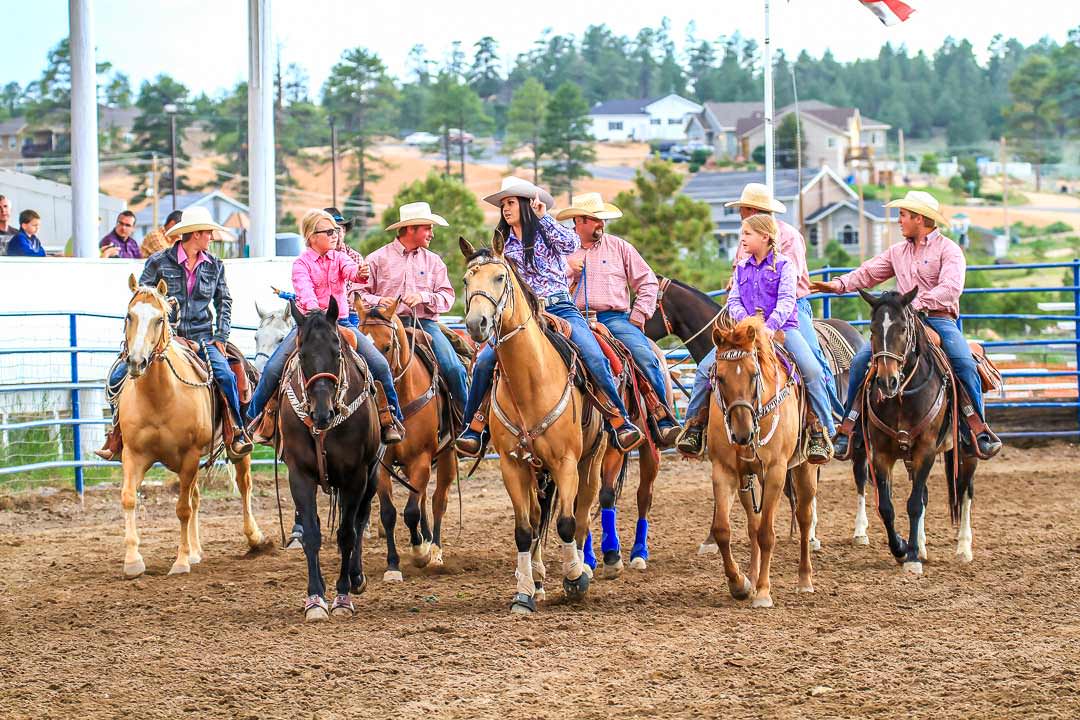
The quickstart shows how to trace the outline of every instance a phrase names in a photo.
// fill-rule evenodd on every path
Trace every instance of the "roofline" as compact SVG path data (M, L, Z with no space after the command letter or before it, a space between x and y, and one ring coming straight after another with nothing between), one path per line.
M839 176L827 164L823 164L818 173L801 189L804 194L826 174L833 178L852 198L857 198L858 194Z
M852 210L858 214L858 206L849 200L839 202L833 203L831 208L813 220L807 219L806 222L819 222L829 216L842 207L846 207ZM880 221L888 221L888 218L875 214L864 205L863 214Z

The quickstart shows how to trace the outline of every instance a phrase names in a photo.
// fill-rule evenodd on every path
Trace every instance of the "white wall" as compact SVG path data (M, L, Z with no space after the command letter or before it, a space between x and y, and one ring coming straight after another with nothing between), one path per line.
M618 142L632 140L643 141L647 139L648 117L638 114L636 115L591 115L590 119L592 123L591 134L599 141ZM618 123L622 123L622 129L610 129L610 123Z
M682 140L687 139L686 130L686 122L689 117L702 111L702 106L676 95L669 95L654 102L646 107L650 120L647 130L647 139ZM654 123L659 120L659 124Z

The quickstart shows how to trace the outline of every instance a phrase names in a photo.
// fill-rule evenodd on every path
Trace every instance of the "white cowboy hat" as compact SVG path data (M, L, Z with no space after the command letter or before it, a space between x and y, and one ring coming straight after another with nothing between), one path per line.
M389 231L402 227L421 225L439 225L447 228L448 222L442 217L432 212L430 206L427 202L416 202L402 205L399 210L399 221L388 226L384 230Z
M775 199L767 186L759 183L748 183L743 190L739 200L726 203L724 207L749 207L767 212L780 213L786 212L786 206Z
M504 177L499 192L483 197L484 201L497 207L501 207L501 201L507 197L522 197L531 200L539 196L540 201L550 210L554 204L554 199L550 193L528 181L514 176Z
M939 226L946 226L950 223L941 212L939 201L928 192L914 190L908 192L904 198L891 201L885 205L890 208L902 208L931 219Z
M181 220L166 232L166 237L171 238L187 233L205 230L217 231L232 236L228 230L214 221L208 208L201 206L197 206L183 210Z
M600 193L595 192L581 194L576 196L571 206L558 212L555 217L557 221L578 217L590 217L600 220L611 220L622 217L622 212L617 206L603 201Z

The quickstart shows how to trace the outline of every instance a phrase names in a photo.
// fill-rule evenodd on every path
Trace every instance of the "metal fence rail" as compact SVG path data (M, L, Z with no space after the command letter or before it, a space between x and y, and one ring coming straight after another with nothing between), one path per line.
M118 347L79 346L79 318L122 320L122 316L97 313L36 311L27 313L0 312L0 319L67 318L68 339L66 345L52 347L38 346L0 348L0 356L26 356L28 365L44 354L68 355L67 371L54 382L35 382L0 384L0 393L39 392L68 392L72 417L57 417L0 423L0 431L6 444L9 432L39 428L72 429L70 459L14 464L0 464L0 477L48 469L72 469L76 490L81 494L84 489L84 468L116 467L116 463L83 457L81 428L106 425L112 421L98 417L84 417L80 391L102 390L104 378L80 378L79 356L117 353ZM1072 338L1000 340L981 343L989 349L1073 348L1069 355L1076 360L1075 370L1053 370L1038 368L1004 370L1001 374L1006 378L1043 378L1062 377L1075 378L1076 400L1020 401L1005 400L991 404L995 408L1075 408L1077 412L1077 429L1061 431L1029 430L1001 434L1003 438L1069 436L1080 435L1080 259L1065 262L1024 264L1000 266L972 266L967 269L989 272L1062 268L1071 268L1072 284L1059 286L976 288L965 290L964 295L1059 292L1072 294L1073 314L962 314L959 322L962 328L964 320L1019 320L1031 322L1073 322ZM814 294L808 299L820 304L820 317L833 317L832 303L839 297L859 297L856 292L839 296ZM829 280L852 269L827 267L809 272L811 276ZM244 332L255 331L251 326L234 326L234 330ZM273 463L272 459L255 459L252 464L261 465ZM719 298L726 294L725 289L708 293L711 297ZM670 359L680 359L682 352L669 353ZM853 320L853 325L865 325L867 320Z

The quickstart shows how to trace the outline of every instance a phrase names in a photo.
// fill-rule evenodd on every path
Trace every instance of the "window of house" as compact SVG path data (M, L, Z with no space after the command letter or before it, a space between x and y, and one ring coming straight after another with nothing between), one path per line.
M653 125L661 125L662 122L660 118L651 118L650 120L650 124Z
M832 136L831 136L826 139L827 147L831 149L835 147L836 143L836 138Z
M739 207L724 207L724 216L733 216L739 214Z
M849 224L845 224L842 230L841 237L841 244L850 246L858 244L858 236L856 231L853 226Z
M10 135L8 142L8 147L12 150L17 149L17 137L14 135Z
M668 125L678 125L682 124L682 118L668 118L668 122L667 120Z
M617 130L619 131L623 130L623 121L609 121L608 126L608 130L611 131Z
M809 230L809 241L812 246L817 246L819 242L819 229L817 225L813 225Z
M870 145L875 145L875 146L879 144L878 133L874 132L875 133L871 133Z

